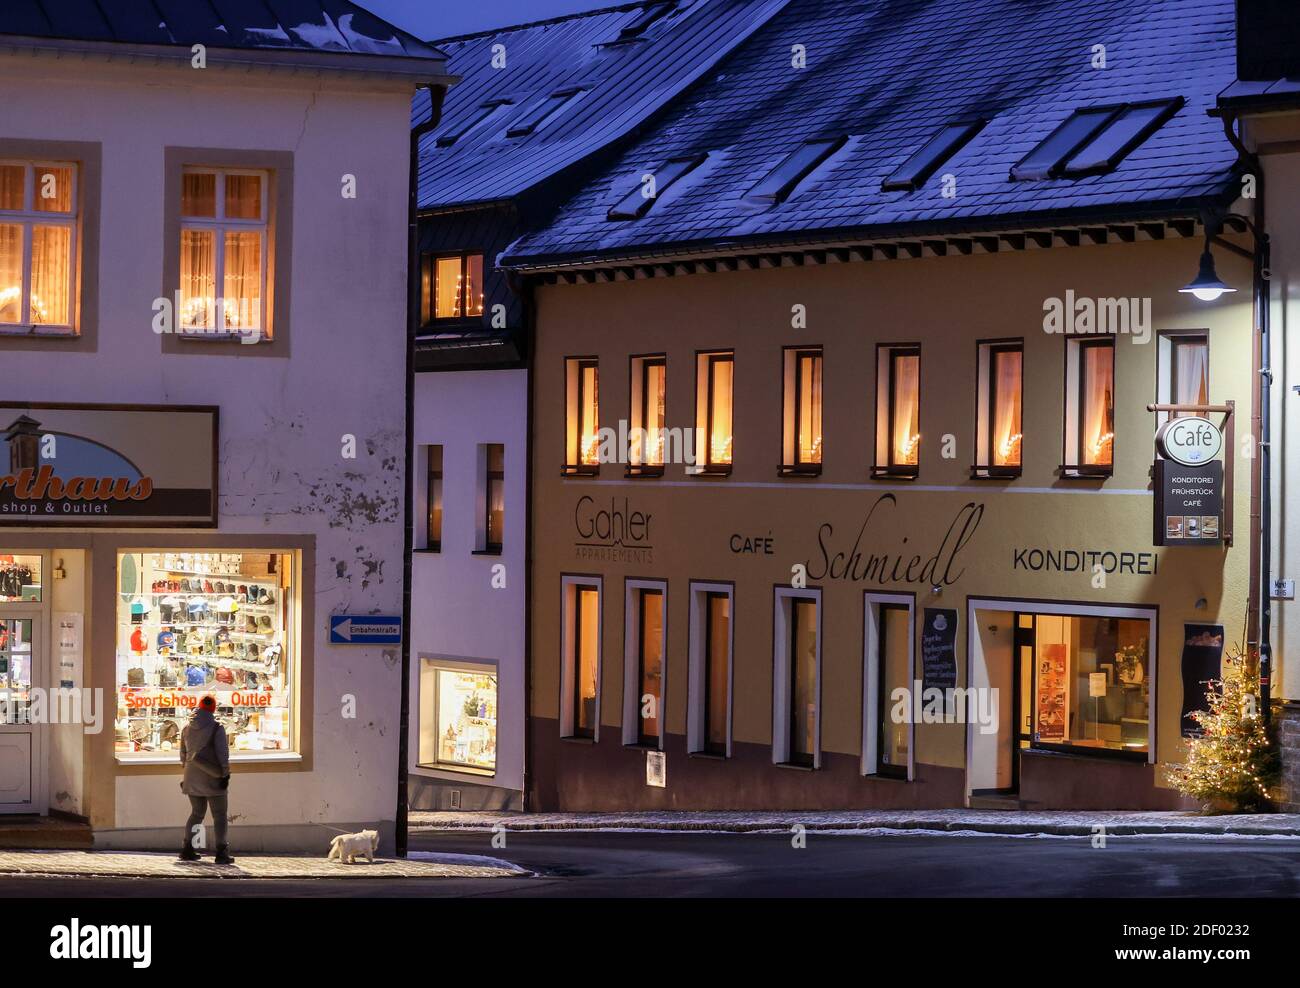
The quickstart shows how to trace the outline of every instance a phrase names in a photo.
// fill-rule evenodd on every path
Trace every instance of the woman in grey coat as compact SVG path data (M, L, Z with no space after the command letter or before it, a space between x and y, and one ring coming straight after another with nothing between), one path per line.
M228 789L230 774L228 741L224 727L215 720L216 700L211 695L202 697L199 707L181 734L180 759L184 769L181 789L189 798L191 808L180 858L186 861L194 861L200 858L195 842L207 812L211 808L217 846L216 864L233 864L235 859L230 856L227 840Z

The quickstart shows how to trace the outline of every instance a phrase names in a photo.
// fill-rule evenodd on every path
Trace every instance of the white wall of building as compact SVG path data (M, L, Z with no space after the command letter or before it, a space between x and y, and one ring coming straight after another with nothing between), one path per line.
M421 461L420 447L434 443L443 445L443 523L440 553L417 552L413 559L411 638L412 656L410 762L413 791L419 779L461 784L467 809L473 803L472 786L488 786L515 791L522 790L524 751L524 648L526 511L527 373L524 369L417 373L415 387L415 439L418 465ZM498 669L498 758L495 778L418 767L421 656L497 663ZM477 542L476 518L481 485L478 473L480 444L500 443L505 445L505 525L502 555L474 555ZM417 465L412 488L417 517L416 548L423 544L426 483ZM494 566L504 566L505 588L493 587Z
M378 823L395 818L400 651L324 644L330 612L400 614L402 597L403 402L409 83L221 67L219 53L211 52L204 70L45 56L0 58L0 133L9 138L102 142L100 252L85 262L99 267L98 346L95 353L30 352L0 344L6 400L220 405L220 533L308 533L316 538L313 763L310 771L237 774L231 793L236 826ZM150 325L162 281L164 150L166 146L280 150L294 153L291 355L288 359L206 353L201 343L181 354L166 354ZM117 777L115 826L126 829L175 825L183 811L174 775ZM345 172L357 176L357 199L344 199L340 193ZM344 694L356 696L356 719L339 715ZM344 435L356 436L356 460L341 457Z

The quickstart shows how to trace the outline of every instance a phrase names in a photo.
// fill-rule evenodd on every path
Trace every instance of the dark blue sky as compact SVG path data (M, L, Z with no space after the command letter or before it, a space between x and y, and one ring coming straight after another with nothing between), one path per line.
M358 0L359 4L423 39L444 37L547 18L580 11L616 5L624 0Z

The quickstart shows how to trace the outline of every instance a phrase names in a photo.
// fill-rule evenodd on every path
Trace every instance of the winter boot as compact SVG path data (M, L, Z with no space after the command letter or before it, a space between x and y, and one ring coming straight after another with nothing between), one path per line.
M181 851L179 855L179 860L192 862L200 860L200 855L193 847L188 838L184 843Z
M229 844L222 844L218 846L217 853L214 860L217 865L229 865L235 863L235 859L229 854Z

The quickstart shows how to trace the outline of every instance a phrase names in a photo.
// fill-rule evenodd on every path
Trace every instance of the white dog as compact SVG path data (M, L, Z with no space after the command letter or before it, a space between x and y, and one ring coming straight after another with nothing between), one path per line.
M374 854L378 847L379 839L378 831L365 830L359 833L339 835L332 839L328 859L353 864L360 857L365 857L370 863L374 863Z

